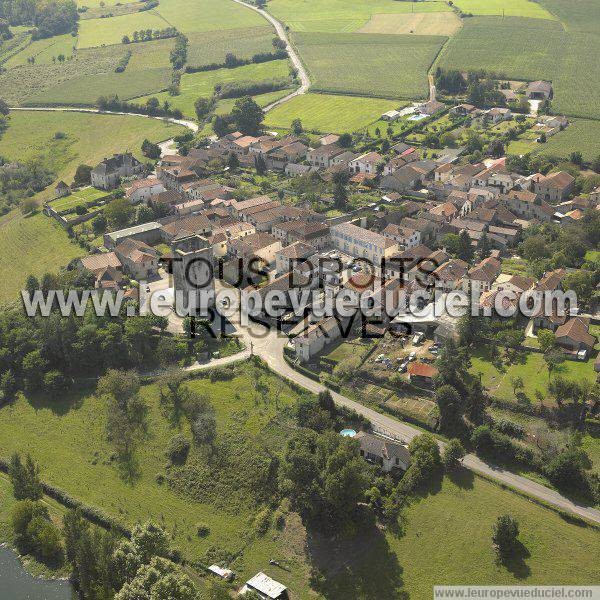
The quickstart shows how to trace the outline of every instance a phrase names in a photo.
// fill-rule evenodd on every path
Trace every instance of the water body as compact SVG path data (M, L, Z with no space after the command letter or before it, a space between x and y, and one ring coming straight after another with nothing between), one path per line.
M0 600L74 600L76 596L71 585L67 581L51 580L46 580L34 577L27 572L14 552L8 548L0 546Z

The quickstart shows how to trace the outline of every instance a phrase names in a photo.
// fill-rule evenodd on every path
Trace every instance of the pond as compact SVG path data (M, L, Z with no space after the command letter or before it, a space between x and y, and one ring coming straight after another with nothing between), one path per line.
M77 597L68 581L46 580L31 576L25 569L16 555L8 548L0 546L0 600L73 600Z

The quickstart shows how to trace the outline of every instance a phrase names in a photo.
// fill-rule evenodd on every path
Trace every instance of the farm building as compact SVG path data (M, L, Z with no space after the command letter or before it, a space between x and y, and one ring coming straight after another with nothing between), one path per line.
M400 116L400 112L396 110L391 110L386 112L381 115L381 120L386 121L393 121L397 120Z
M246 583L240 591L240 595L244 595L250 590L256 592L261 598L271 600L283 600L289 598L287 588L282 584L273 579L261 572L260 572L246 582Z
M417 385L429 387L433 385L433 379L438 374L438 370L433 366L425 363L415 362L408 365L408 374L411 382Z
M121 178L139 174L145 170L145 166L130 153L124 153L122 154L116 154L112 157L103 159L91 172L91 185L99 189L109 190L118 186L120 182Z
M536 100L544 100L551 99L553 95L553 91L552 84L547 81L535 81L529 83L526 90L526 94L529 99Z
M60 181L55 187L55 198L60 198L68 196L71 194L71 189L64 181Z

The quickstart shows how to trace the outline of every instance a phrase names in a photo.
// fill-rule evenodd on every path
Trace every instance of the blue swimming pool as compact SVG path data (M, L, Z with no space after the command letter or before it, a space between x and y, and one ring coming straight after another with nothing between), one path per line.
M356 435L356 431L352 429L346 428L348 429L344 429L339 433L344 437L353 437Z

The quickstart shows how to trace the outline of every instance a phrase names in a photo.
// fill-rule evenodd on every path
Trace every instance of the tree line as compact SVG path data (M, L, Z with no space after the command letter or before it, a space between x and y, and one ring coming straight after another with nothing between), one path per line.
M34 27L32 34L34 40L67 33L76 34L79 16L76 3L72 0L0 0L0 19L5 19L11 26L30 26Z

